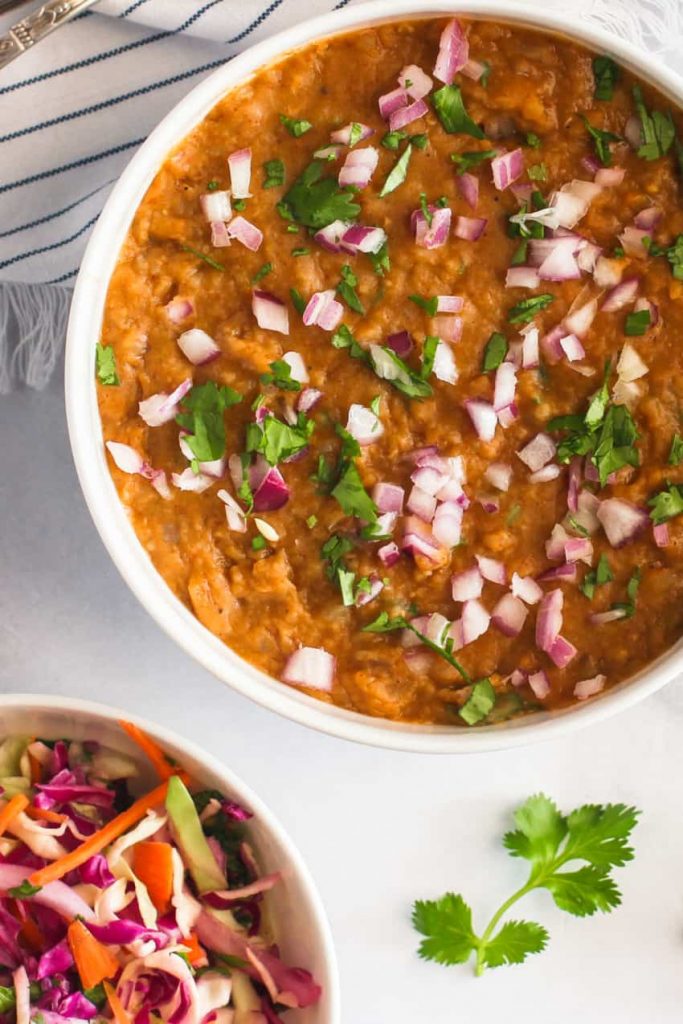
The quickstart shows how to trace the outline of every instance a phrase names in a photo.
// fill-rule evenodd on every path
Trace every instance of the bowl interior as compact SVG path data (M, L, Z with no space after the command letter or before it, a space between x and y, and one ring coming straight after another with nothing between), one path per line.
M191 744L146 722L131 718L158 742L163 749L185 767L200 785L219 790L254 812L248 828L263 872L282 871L284 880L268 894L283 957L290 963L305 967L311 971L323 988L323 997L317 1006L295 1012L297 1024L338 1024L338 991L335 959L324 911L309 874L297 851L279 824L257 796L218 762L208 757ZM141 792L159 783L141 752L116 723L124 714L85 702L19 696L0 698L0 739L12 734L38 736L49 739L68 738L79 740L94 739L111 748L131 756L140 766L139 788Z
M320 702L277 681L250 665L209 632L171 592L139 543L117 493L107 465L94 382L95 340L99 337L107 286L136 208L169 151L200 122L224 94L264 66L315 39L401 17L422 17L461 14L502 20L569 36L597 51L610 52L627 67L663 91L677 106L683 106L683 81L631 45L587 22L580 25L568 14L530 9L522 3L479 0L444 2L394 0L389 10L384 0L375 0L304 22L249 49L213 73L188 94L157 127L130 162L110 196L91 237L76 284L67 337L66 374L66 403L70 440L82 489L98 530L114 562L141 603L181 647L225 683L264 706L308 726L358 742L420 752L474 752L513 746L567 732L570 728L601 719L640 700L679 673L683 640L635 677L579 707L551 713L540 712L512 722L472 729L409 725L374 719Z

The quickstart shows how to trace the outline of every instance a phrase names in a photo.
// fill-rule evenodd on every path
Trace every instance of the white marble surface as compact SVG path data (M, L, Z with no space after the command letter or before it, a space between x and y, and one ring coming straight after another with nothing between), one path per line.
M683 684L675 683L643 705L606 724L551 744L469 758L425 757L366 749L319 735L269 714L223 687L175 647L144 612L108 560L80 496L67 439L59 376L46 394L19 393L0 400L0 690L67 694L110 702L157 720L195 740L229 763L270 803L302 850L318 882L335 934L342 979L344 1024L447 1024L457 1021L548 1023L672 1024L683 1020L683 743ZM585 921L558 912L546 896L529 897L522 912L550 929L551 948L522 967L502 968L476 981L468 968L444 968L419 961L409 916L412 899L461 890L473 903L479 922L520 883L523 868L498 846L512 809L532 792L544 789L566 810L583 801L627 801L644 810L635 835L636 861L618 873L625 905L611 915Z

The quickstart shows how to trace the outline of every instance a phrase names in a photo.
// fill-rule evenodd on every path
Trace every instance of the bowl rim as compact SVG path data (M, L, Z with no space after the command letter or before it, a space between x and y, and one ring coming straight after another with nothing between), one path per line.
M683 639L638 673L585 704L549 713L543 711L511 722L468 729L450 726L405 724L372 717L327 704L274 679L245 661L200 623L167 586L134 533L107 466L98 409L94 374L95 338L99 338L104 302L111 274L135 210L164 159L227 91L288 53L319 39L375 24L411 18L461 15L502 21L544 30L577 41L596 51L608 52L683 108L683 79L666 67L653 67L646 52L599 27L571 24L571 15L534 9L516 0L393 0L389 14L386 0L372 0L307 20L263 40L227 62L198 84L167 114L133 156L116 183L92 232L75 286L68 326L65 363L65 397L69 437L80 485L97 530L115 565L141 604L174 641L207 670L242 695L283 716L324 733L373 746L419 753L472 753L502 749L561 736L590 723L600 722L655 692L678 674L683 660Z
M326 973L324 986L329 1013L328 1024L341 1024L341 1004L339 970L331 928L324 905L312 875L298 848L274 813L259 795L219 758L206 752L196 743L167 728L129 711L91 700L36 693L0 693L0 734L7 713L13 711L39 710L60 711L78 716L91 716L95 722L103 719L114 724L121 719L128 721L142 729L162 746L179 750L221 780L232 793L254 813L254 817L286 852L287 864L303 889L313 913L313 930L320 941L320 954Z

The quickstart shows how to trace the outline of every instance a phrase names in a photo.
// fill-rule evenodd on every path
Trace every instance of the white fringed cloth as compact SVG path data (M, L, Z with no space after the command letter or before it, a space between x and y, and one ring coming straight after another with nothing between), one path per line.
M48 382L62 349L71 291L88 235L117 176L151 129L188 90L220 64L248 46L296 22L355 2L351 0L103 0L0 72L0 395L22 385L40 389ZM572 17L578 22L591 22L641 46L657 59L683 72L683 0L572 0ZM536 0L540 8L567 8L567 0ZM0 17L0 31L5 31L19 15Z

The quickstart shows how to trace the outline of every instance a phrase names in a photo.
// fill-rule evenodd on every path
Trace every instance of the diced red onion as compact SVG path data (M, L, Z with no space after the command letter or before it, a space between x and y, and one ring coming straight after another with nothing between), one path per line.
M341 303L332 297L318 314L317 319L317 324L320 328L329 332L335 330L342 318L344 313L344 309Z
M575 308L573 304L563 322L563 326L566 332L574 335L578 338L583 338L587 333L597 312L597 299L593 299Z
M165 307L168 318L172 323L177 324L181 323L190 316L194 314L194 306L191 300L177 296L176 295Z
M431 78L417 65L412 64L404 67L399 74L398 78L399 84L408 94L412 99L417 100L421 99L428 95L432 88L433 83Z
M395 542L389 542L378 549L378 556L383 565L388 568L394 565L400 558L400 551Z
M628 383L636 380L647 374L649 370L647 366L631 343L626 342L623 347L616 368L619 379Z
M215 482L215 478L201 473L195 473L192 468L187 467L182 473L172 473L171 478L175 487L182 491L196 493L201 493L211 487Z
M508 351L505 357L505 361L513 364L518 369L522 367L522 357L523 341L513 341L508 343Z
M363 607L377 597L384 588L384 583L378 576L373 574L369 578L370 590L358 590L355 599L356 607Z
M441 555L438 542L429 528L422 520L415 516L407 516L404 523L404 532L401 544L401 550L414 556L419 555L423 556L434 562L439 562Z
M450 208L430 208L432 222L430 226L421 210L415 211L411 217L412 226L415 232L415 241L418 246L427 249L432 249L443 246L448 239L451 223L452 212Z
M500 509L500 504L499 499L495 496L482 495L477 498L484 512L488 514L496 514Z
M282 360L290 367L290 375L292 379L302 384L308 383L309 378L305 363L300 353L293 351L288 351L282 356Z
M578 501L581 482L581 461L580 457L573 457L569 463L568 486L567 503L569 512L575 513L578 509Z
M464 173L457 177L457 182L460 193L463 199L473 210L477 208L479 196L479 181L477 177L469 173Z
M414 485L409 494L406 507L408 511L418 516L426 522L431 523L436 509L436 498Z
M394 351L398 356L402 358L406 356L412 351L413 345L412 337L409 332L404 330L393 334L387 337L386 341L386 345Z
M387 122L391 115L398 110L407 106L409 99L407 91L400 86L390 92L379 97L378 104L380 115Z
M496 412L491 404L481 399L468 399L463 403L472 422L474 428L479 438L485 441L491 441L495 434L497 423L497 417Z
M448 314L439 316L434 319L434 330L437 335L442 341L455 343L459 341L462 335L463 327L463 321L461 317Z
M634 304L634 311L637 312L647 310L650 315L650 322L648 327L654 327L659 321L659 310L657 305L644 297L639 297Z
M453 353L450 347L443 339L439 338L434 358L433 367L433 373L438 380L451 384L455 384L458 378L458 372Z
M521 362L523 369L536 368L539 364L539 328L532 324L528 324L521 332L523 336Z
M602 304L601 309L605 312L612 312L620 310L634 301L638 292L639 282L638 278L630 278L623 281L610 290Z
M563 592L558 588L545 594L540 603L536 623L536 644L542 651L549 652L557 638L562 627L563 616L562 611L564 599Z
M509 488L512 476L512 468L510 465L501 463L490 463L487 467L484 473L484 478L494 487L503 492L507 492Z
M419 99L406 106L400 107L389 115L389 126L391 131L398 131L429 113L429 107L424 99Z
M641 120L636 114L632 114L628 119L625 125L624 132L624 136L633 149L637 149L642 145L643 139Z
M386 482L378 482L374 487L372 493L373 500L377 508L380 513L401 513L403 509L403 504L405 493L403 487Z
M597 510L597 517L606 533L608 540L612 547L620 547L633 540L646 528L650 521L649 517L646 511L618 498L610 498L601 502Z
M581 270L571 248L567 246L557 246L544 260L538 269L538 275L541 280L560 282L570 280L578 280L581 276Z
M483 578L477 566L473 566L469 569L453 575L451 580L452 588L452 597L455 602L463 602L480 597L483 587Z
M432 526L433 535L439 543L446 547L454 547L460 543L461 535L463 508L458 504L449 500L440 503L437 508L433 519Z
M598 625L602 625L621 620L626 617L627 611L622 608L616 608L598 613L592 613L589 617L590 624Z
M252 294L252 310L258 324L261 328L278 332L286 335L289 334L289 319L287 306L276 296L269 292L255 289Z
M602 252L601 247L593 243L587 242L579 249L576 259L580 269L586 273L593 273L598 259Z
M603 690L606 682L606 675L599 674L594 677L582 680L577 682L574 688L574 696L580 700L585 700L595 695Z
M490 614L478 600L468 600L462 605L461 620L462 627L463 647L473 642L488 630L490 623Z
M560 225L567 228L573 228L586 213L589 205L585 198L566 190L566 185L561 191L553 193L550 202L550 207L556 210L558 219Z
M504 362L497 367L495 378L493 405L494 410L498 412L514 403L517 380L516 379L517 369L512 363Z
M571 563L555 567L543 573L537 577L538 582L548 582L557 580L574 583L577 579L577 567L575 563Z
M524 172L524 158L522 149L518 148L512 151L500 154L491 160L491 167L493 182L496 189L504 190L519 178Z
M652 236L650 231L632 226L627 226L618 237L626 254L633 257L641 259L647 258L648 251L643 242L645 238Z
M452 651L459 651L464 645L462 621L459 620L452 623L447 638L450 642Z
M342 251L341 240L344 235L349 229L349 223L337 219L318 231L313 235L313 239L323 248L330 252L337 253Z
M189 361L194 365L205 365L220 356L221 350L214 340L204 331L198 328L194 328L181 334L177 340L178 346Z
M573 334L569 334L559 340L559 344L567 359L571 362L580 360L584 358L586 354L581 342L577 336Z
M653 538L657 547L666 547L669 543L670 538L669 533L669 528L667 523L662 523L653 526Z
M561 472L561 467L555 464L550 464L530 474L529 479L529 483L536 484L549 482L557 478Z
M657 226L661 219L662 215L662 211L656 206L651 206L637 213L634 219L634 226L639 229L643 229L649 231Z
M386 232L380 227L358 224L353 224L345 227L341 237L340 245L342 250L354 253L360 252L365 253L376 253L387 240Z
M623 260L615 259L611 259L601 255L597 260L593 273L593 277L596 284L601 288L611 288L619 284L622 278L624 270L624 264Z
M508 268L504 285L508 288L538 288L540 281L539 272L535 268L527 266L515 266Z
M511 586L512 594L520 599L529 605L533 605L539 602L543 596L543 591L536 581L531 576L521 577L515 572L512 577Z
M334 657L322 648L301 647L288 658L285 665L282 678L285 682L301 685L328 692L332 691L336 664Z
M179 403L192 387L192 378L187 378L170 394L163 392L152 395L140 402L138 408L139 414L146 424L151 427L156 427L172 420L177 415Z
M338 183L342 188L351 186L360 189L367 187L377 166L379 155L378 150L371 146L358 149L354 149L349 152L339 172Z
M581 161L582 165L587 171L595 176L602 166L597 158L591 154L583 157Z
M491 618L492 624L506 636L511 637L519 636L529 611L518 598L509 593L502 596L493 609Z
M498 411L497 415L498 421L503 429L506 429L513 424L518 417L519 413L517 405L514 403Z
M463 216L458 216L455 220L453 231L454 235L462 240L475 241L479 239L485 230L487 223L487 219L483 218L471 218Z
M564 543L564 549L565 559L567 563L572 563L582 561L591 566L593 555L593 545L590 538L580 537L571 537Z
M447 631L450 626L449 620L439 613L432 613L428 618L426 627L424 631L425 637L433 643L440 647L445 645Z
M350 144L352 130L357 137L357 141L360 142L365 140L374 134L374 129L360 122L352 122L345 126L332 132L330 136L331 143L338 143L347 146Z
M366 446L378 440L384 434L384 427L377 415L370 409L354 402L349 408L346 428L347 432L356 439L361 446Z
M613 167L606 168L600 167L600 169L596 172L594 182L602 187L612 187L620 185L623 182L625 174L625 168Z
M263 234L257 227L252 224L242 216L238 216L229 222L227 230L230 237L237 240L251 251L258 251L263 241Z
M231 184L232 195L234 199L246 199L251 197L250 189L251 167L251 148L244 148L231 153L228 157L228 162Z
M200 204L206 221L210 223L215 222L226 222L230 220L232 216L232 212L229 191L214 191L200 196Z
M468 42L457 19L453 18L445 27L440 38L438 55L434 68L434 74L436 78L448 85L452 84L456 73L466 65L469 57L469 47Z
M455 295L440 295L436 297L437 299L437 313L460 313L463 309L464 305L464 301L463 297Z
M507 572L504 564L499 561L486 556L475 555L475 557L481 574L484 579L500 585L506 585L507 581Z
M228 224L221 221L214 221L210 223L211 235L211 245L215 248L231 246L231 237L228 228Z
M461 69L462 74L474 81L479 81L486 71L486 65L482 62L472 59L468 59Z
M334 289L329 289L324 291L314 292L311 296L302 314L302 320L305 326L309 326L317 324L319 315L323 312L327 305L334 299L335 293Z
M343 151L344 147L340 144L333 144L331 145L324 146L314 151L313 158L329 161L337 160Z
M444 472L431 466L423 466L415 469L411 475L411 481L427 493L437 497L449 478Z
M106 446L110 453L115 464L122 472L133 475L142 473L145 463L141 455L128 445L119 442L107 441Z
M557 667L563 669L571 662L578 652L574 646L562 636L557 636L547 653Z
M249 477L250 486L253 493L254 511L259 512L273 511L278 509L288 502L290 491L278 468L269 466L265 459L261 456L257 456L255 464L251 467Z
M510 186L510 190L517 200L520 206L528 204L532 196L535 187L530 183L516 183Z
M558 523L554 526L550 537L545 544L546 555L551 560L557 560L564 557L564 543L569 537L569 535L562 525Z
M535 472L543 467L555 456L556 448L554 441L547 435L543 433L539 433L522 449L517 454L521 461L525 463L532 472Z
M530 674L527 681L535 696L539 700L543 700L550 694L550 684L545 671L541 670L535 673Z

